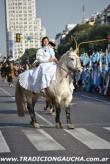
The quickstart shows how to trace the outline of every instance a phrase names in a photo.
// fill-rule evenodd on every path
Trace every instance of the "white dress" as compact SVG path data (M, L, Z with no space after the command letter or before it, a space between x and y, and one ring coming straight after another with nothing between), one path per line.
M44 88L45 88L49 87L50 83L54 80L55 80L56 68L57 68L56 63L52 62L48 62L48 58L49 60L50 56L53 56L53 58L55 54L54 53L53 49L49 47L46 47L42 48L38 50L36 56L36 60L41 64L38 67L28 70L24 72L19 75L19 82L21 86L27 90L34 92L39 92Z

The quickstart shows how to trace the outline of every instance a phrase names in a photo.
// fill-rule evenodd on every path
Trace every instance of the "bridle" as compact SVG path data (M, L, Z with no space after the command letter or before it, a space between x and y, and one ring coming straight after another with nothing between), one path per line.
M69 68L69 71L66 70L61 64L57 63L58 68L59 67L66 72L66 78L70 75L71 77L74 72L73 70Z
M59 61L56 62L58 67L59 67L66 72L66 79L69 75L70 76L73 78L73 75L78 71L71 69L69 66L67 71L60 63L59 65Z

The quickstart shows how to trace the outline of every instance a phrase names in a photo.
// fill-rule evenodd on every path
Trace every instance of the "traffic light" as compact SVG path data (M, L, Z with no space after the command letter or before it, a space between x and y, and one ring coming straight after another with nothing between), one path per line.
M21 42L21 34L20 33L16 33L16 42Z

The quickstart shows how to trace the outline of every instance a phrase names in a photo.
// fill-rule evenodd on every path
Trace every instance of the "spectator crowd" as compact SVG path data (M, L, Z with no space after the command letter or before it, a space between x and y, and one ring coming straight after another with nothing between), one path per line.
M110 50L106 50L105 52L99 51L92 51L88 53L86 52L84 52L80 54L80 58L83 69L82 76L81 74L80 81L80 86L81 90L89 92L96 92L103 95L108 96L110 97ZM6 58L5 56L0 64L0 66L1 76L3 80L8 82L10 87L14 86L13 85L13 81L14 77L18 76L20 73L28 69L35 67L36 66L26 62L25 64L18 63L11 58L13 57L11 57Z

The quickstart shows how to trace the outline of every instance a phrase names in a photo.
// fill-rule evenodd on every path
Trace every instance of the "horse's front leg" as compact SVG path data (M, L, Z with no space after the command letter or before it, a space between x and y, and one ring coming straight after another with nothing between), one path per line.
M71 121L70 112L70 106L69 106L65 108L66 114L67 124L67 128L70 129L74 129L74 127Z
M56 124L56 128L63 128L61 122L60 121L60 117L61 109L59 104L55 104L56 112L55 120Z
M36 119L36 117L34 109L36 101L32 100L32 103L28 102L27 105L28 111L30 115L31 119L31 123L32 127L37 128L41 127L40 126Z
M45 111L47 111L49 105L48 104L48 100L46 100L45 104L46 102L45 106L46 105L44 108Z

